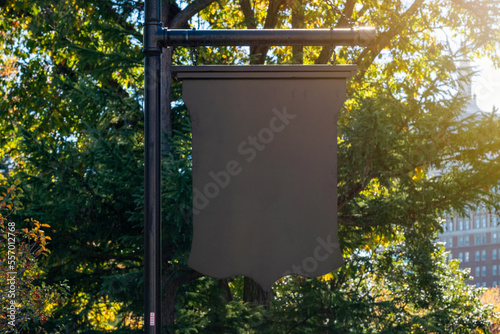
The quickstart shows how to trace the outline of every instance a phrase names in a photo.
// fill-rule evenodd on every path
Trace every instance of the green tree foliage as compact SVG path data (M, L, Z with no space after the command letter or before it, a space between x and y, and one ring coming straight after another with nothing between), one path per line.
M2 92L1 101L2 156L8 156L8 161L17 177L24 179L23 187L26 193L25 210L19 212L20 218L33 217L49 224L53 241L52 256L46 260L48 282L68 281L75 299L80 302L67 303L63 321L70 332L90 325L88 315L101 298L110 294L127 305L131 304L135 314L140 314L142 297L139 283L143 244L141 219L131 219L139 209L135 201L141 196L143 167L141 95L143 79L139 21L130 24L126 17L138 12L134 3L124 3L118 8L109 2L86 3L48 2L7 2L2 9L2 69L11 71L11 75L1 77ZM8 69L5 63L13 65Z
M47 245L51 238L45 234L44 230L50 226L29 218L24 222L18 222L10 220L10 216L22 206L23 191L19 186L20 182L9 185L5 178L0 177L0 233L2 237L0 241L0 261L1 269L0 282L2 294L1 302L0 327L6 333L25 333L31 330L35 333L47 333L45 326L47 319L60 316L60 305L68 301L69 287L65 282L49 285L39 279L43 271L39 263L39 257L43 255L47 256L50 252ZM57 329L52 328L47 332L58 332ZM21 228L24 224L27 228Z
M250 280L239 277L221 280L202 277L185 266L191 239L191 148L189 114L180 101L180 83L173 82L171 115L165 113L167 144L163 159L164 289L163 321L172 332L283 332L378 333L471 332L475 328L486 328L487 313L477 302L477 292L464 284L466 275L458 271L455 263L445 264L441 247L432 244L444 209L462 211L468 205L484 204L498 210L499 196L490 189L499 185L498 150L499 121L495 114L463 116L464 98L457 94L462 79L454 61L459 58L488 56L499 66L500 5L493 1L440 0L436 1L333 1L343 16L332 10L329 1L242 0L198 1L164 1L164 22L171 28L310 28L349 27L348 21L377 27L377 42L371 47L336 47L338 64L358 64L358 72L348 84L349 98L339 118L338 159L340 237L347 266L320 280L286 279L277 284L272 295L263 295ZM143 76L141 51L143 2L132 0L96 0L18 1L0 1L0 159L2 171L23 179L26 206L15 215L19 219L33 217L50 225L52 255L44 261L44 278L49 284L66 279L72 288L72 300L65 304L61 316L49 320L50 325L63 324L67 332L104 331L110 328L138 331L142 320L143 192L143 125L142 102ZM251 47L249 54L245 48L198 48L200 64L291 63L326 64L332 46L318 47ZM172 62L181 64L190 63L189 50L175 49Z
M181 293L184 306L180 311L178 333L198 332L212 333L475 333L489 328L488 316L493 315L491 308L482 305L480 298L482 290L466 284L470 278L468 273L459 269L457 260L447 263L443 244L436 244L427 238L409 239L419 237L418 231L412 231L406 240L403 236L387 247L353 254L346 258L346 265L336 272L318 279L306 279L296 276L283 278L274 287L275 295L268 310L261 308L244 308L238 299L226 301L221 298L223 293L215 280L203 278L196 283L196 289ZM237 278L230 283L231 291L237 297L242 278ZM202 291L212 291L213 295Z

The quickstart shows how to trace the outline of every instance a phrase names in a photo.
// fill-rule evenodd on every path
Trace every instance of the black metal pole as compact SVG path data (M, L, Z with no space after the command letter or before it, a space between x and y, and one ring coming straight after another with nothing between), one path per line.
M375 29L370 27L365 28L347 29L340 28L336 29L243 29L227 30L223 29L211 30L164 29L151 29L151 37L163 46L240 46L263 45L271 46L298 45L308 46L319 45L329 45L368 46L374 43L375 39Z
M144 109L145 115L144 126L145 148L145 180L144 253L145 279L145 307L144 328L146 334L161 334L161 328L161 194L161 135L160 102L160 68L161 48L151 35L151 31L161 29L161 8L160 0L145 0L144 50L145 60L145 74Z

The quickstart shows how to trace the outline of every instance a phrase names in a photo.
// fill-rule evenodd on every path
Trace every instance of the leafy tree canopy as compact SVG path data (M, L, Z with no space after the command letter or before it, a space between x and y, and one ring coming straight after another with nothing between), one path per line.
M340 332L379 333L404 332L465 332L487 327L487 314L477 302L476 292L464 284L465 274L459 272L454 263L445 264L442 249L431 242L440 228L439 218L446 209L463 213L466 206L483 203L492 210L498 209L499 198L493 187L499 186L499 124L497 114L463 115L466 98L457 93L466 76L457 66L456 60L487 56L500 66L500 5L497 1L426 0L404 1L332 1L343 15L332 9L329 1L277 0L198 0L194 1L163 1L163 20L169 28L313 28L348 27L350 22L377 27L377 43L371 47L336 47L337 64L358 64L358 72L348 84L349 97L339 118L338 159L340 237L347 266L320 280L285 279L277 285L272 296L266 296L245 278L215 280L191 271L186 265L191 237L190 215L191 199L190 125L188 112L179 101L165 116L168 146L164 153L163 194L164 250L164 322L180 333L193 329L208 332ZM143 73L141 53L143 2L130 0L93 0L19 1L7 0L0 2L0 160L2 173L20 178L26 195L24 209L17 212L18 219L32 217L51 225L52 254L45 262L45 278L49 283L67 279L74 298L51 322L64 324L69 332L106 329L109 309L118 315L111 326L129 331L140 328L142 312L143 92ZM328 61L331 46L307 47L198 48L201 62L209 64L288 63L320 64ZM189 50L173 49L174 64L190 63ZM180 101L180 84L173 80L171 100ZM105 304L101 319L94 311ZM259 307L245 302L261 302ZM478 317L461 317L462 313Z

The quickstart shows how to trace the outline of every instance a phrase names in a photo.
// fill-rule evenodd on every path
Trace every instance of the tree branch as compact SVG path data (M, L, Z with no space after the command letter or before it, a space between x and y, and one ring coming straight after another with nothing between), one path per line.
M303 0L293 0L292 15L291 21L293 29L297 29L304 28L304 11ZM293 61L294 63L303 64L303 46L293 46L292 49Z
M346 226L358 226L358 225L355 221L351 219L347 219L340 217L338 217L338 223L343 225Z
M344 17L352 18L353 13L355 4L357 0L347 0L344 6L343 14L337 22L334 28L340 28L349 27L349 23ZM325 45L322 49L319 56L315 61L315 64L325 64L329 61L328 57L329 57L331 45Z
M217 0L198 0L189 4L186 8L176 15L170 23L169 29L178 29L184 27L188 23L189 19L205 8Z
M270 0L266 18L264 26L264 29L271 29L275 28L278 22L278 14L282 7L282 6L286 4L286 0ZM251 60L251 64L264 64L269 47L267 46L258 46L250 48L250 54L254 56Z
M359 182L356 182L346 196L340 196L338 199L338 204L337 202L338 207L337 210L341 210L346 204L357 196L365 187L364 185Z
M382 33L376 37L376 42L372 47L364 49L363 51L355 62L359 67L359 71L354 80L359 81L365 74L368 68L373 62L382 50L389 46L393 38L399 34L403 29L403 28L408 27L411 21L410 19L417 11L421 6L425 0L416 0L412 5L400 18L399 22L397 24L387 31Z
M250 0L240 0L239 3L240 3L240 7L243 13L245 18L244 22L246 27L249 29L256 29L257 25L254 12L250 3Z
M343 13L344 15L340 17L339 21L337 23L336 28L346 28L344 27L350 28L349 23L346 19L346 17L350 19L351 19L353 14L355 3L356 5L357 0L347 0L345 4Z
M125 261L125 260L138 262L142 262L142 259L138 257L132 256L121 255L109 254L96 253L92 253L88 255L93 258L103 259Z
M342 196L338 198L338 206L337 210L339 210L345 206L348 202L355 198L358 194L364 190L371 180L373 176L371 172L371 168L373 159L373 157L369 157L365 165L362 175L360 175L360 182L355 182L346 196Z
M278 21L278 14L281 8L286 2L286 0L270 0L265 22L264 27L264 29L274 29Z

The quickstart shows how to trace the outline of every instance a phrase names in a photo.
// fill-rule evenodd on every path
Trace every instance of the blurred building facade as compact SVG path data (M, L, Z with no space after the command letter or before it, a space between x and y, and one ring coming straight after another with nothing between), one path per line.
M500 285L500 227L498 226L499 216L496 212L489 212L483 206L475 210L466 210L466 216L461 216L452 213L447 215L443 227L443 233L439 235L439 241L444 242L447 250L450 251L449 259L456 259L460 260L460 269L470 268L470 275L474 277L474 280L468 283L484 287L492 287ZM471 85L471 81L464 81L461 85L461 95L469 98L464 115L470 115L481 111L477 105L476 98L472 93ZM469 62L461 62L461 67L466 71L471 71L471 66Z
M447 250L450 251L449 259L460 259L460 268L470 268L470 273L475 279L469 283L478 286L491 287L500 285L500 227L498 226L499 216L494 212L490 212L483 208L475 210L467 210L465 216L452 215L447 215L443 228L444 232L439 235L439 241L444 242Z

